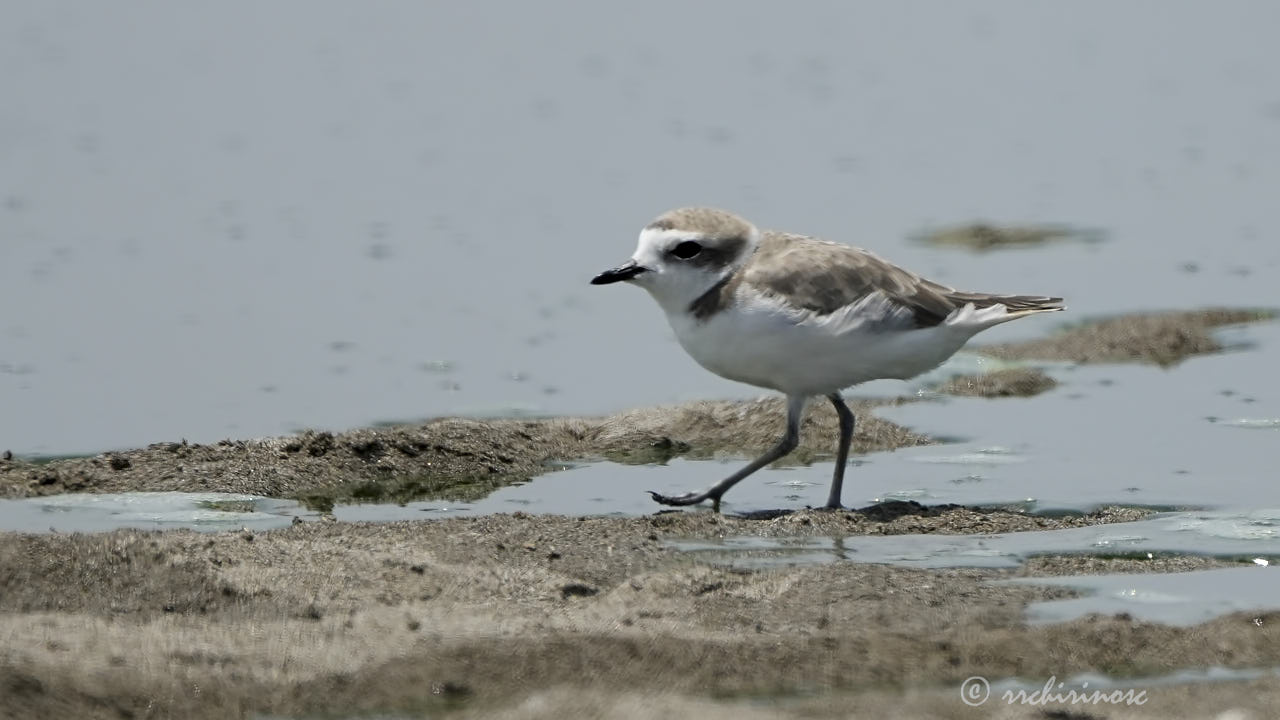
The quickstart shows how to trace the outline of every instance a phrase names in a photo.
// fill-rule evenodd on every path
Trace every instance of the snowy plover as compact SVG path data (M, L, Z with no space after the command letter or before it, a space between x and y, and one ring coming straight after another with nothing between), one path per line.
M703 367L725 378L780 391L787 396L786 432L777 445L739 471L702 492L666 496L650 491L657 503L686 506L710 499L718 511L723 494L745 477L791 452L798 445L801 417L808 398L823 394L834 406L839 417L840 436L827 507L840 508L842 481L855 422L840 393L843 388L879 378L908 379L938 366L981 330L1027 315L1064 309L1058 297L963 292L928 280L889 263L866 250L784 232L762 230L730 212L707 208L683 208L664 213L641 231L637 249L629 261L592 279L592 285L628 281L645 288L663 309L680 344Z

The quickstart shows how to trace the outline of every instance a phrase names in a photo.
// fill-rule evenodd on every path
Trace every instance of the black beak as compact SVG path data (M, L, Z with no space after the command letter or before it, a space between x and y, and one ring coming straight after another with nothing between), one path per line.
M603 272L593 278L590 282L594 285L600 285L629 280L644 272L648 272L648 268L638 265L634 260L630 260L620 266Z

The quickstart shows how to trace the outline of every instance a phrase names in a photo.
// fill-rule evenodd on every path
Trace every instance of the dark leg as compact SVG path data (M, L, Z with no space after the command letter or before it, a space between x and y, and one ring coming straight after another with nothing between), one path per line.
M839 418L839 426L840 434L835 467L828 501L826 507L831 508L841 508L841 496L843 479L848 455L854 430L855 418L843 400L839 392L835 392L827 396L834 406Z
M740 481L765 466L785 456L794 450L799 442L799 429L807 396L787 396L787 407L786 431L782 439L774 447L742 469L703 492L699 493L691 492L676 496L665 496L649 490L655 501L662 504L679 506L696 504L708 499L712 500L714 509L718 512L722 495Z

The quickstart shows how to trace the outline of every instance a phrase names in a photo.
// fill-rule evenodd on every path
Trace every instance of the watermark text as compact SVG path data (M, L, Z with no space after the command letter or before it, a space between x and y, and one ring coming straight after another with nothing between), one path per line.
M1051 676L1042 687L1029 691L1025 689L1005 690L999 695L997 701L1010 705L1027 705L1042 706L1052 704L1091 705L1143 705L1148 701L1147 690L1115 688L1090 690L1088 681L1081 682L1078 686L1067 687L1067 683L1058 681L1056 676ZM984 677L974 676L965 680L960 689L961 700L966 704L975 707L983 705L990 699L991 693L990 683Z

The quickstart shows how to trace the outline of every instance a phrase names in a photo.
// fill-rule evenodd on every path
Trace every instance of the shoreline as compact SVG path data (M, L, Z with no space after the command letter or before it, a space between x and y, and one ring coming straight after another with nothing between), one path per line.
M1040 516L998 509L891 502L855 510L798 510L723 516L704 512L663 512L637 517L504 514L385 523L304 522L265 532L117 531L102 533L0 534L0 717L302 717L419 716L550 718L591 714L638 718L874 717L1145 718L1216 715L1228 707L1260 719L1280 703L1280 678L1273 674L1234 682L1174 682L1151 685L1141 706L1005 705L994 695L984 707L969 707L958 693L966 678L1023 678L1031 685L1093 671L1135 685L1188 668L1280 668L1280 611L1232 613L1186 629L1104 614L1044 626L1026 621L1028 603L1077 596L1067 588L991 581L1082 574L1173 572L1235 566L1226 560L1194 555L1043 555L1012 569L922 569L848 561L741 568L672 547L679 540L750 536L774 538L907 534L1001 534L1134 521L1151 511L1113 506L1078 515ZM478 493L544 472L549 460L594 456L632 462L745 455L774 442L783 417L780 398L634 410L605 418L482 421L449 418L423 424L201 445L174 443L44 463L0 459L0 497L136 490L226 491L334 502L357 488L379 488L384 499L435 493ZM1173 350L1218 352L1208 328L1262 316L1213 310L1080 326L1001 354L1068 348L1075 362L1115 362L1116 336L1148 351L1139 362L1167 364ZM1049 377L1032 367L948 380L939 392L1008 398L1043 391ZM858 402L857 453L932 443L932 439L874 416L875 407L927 398ZM806 418L797 463L829 457L837 420L828 406L816 404Z

